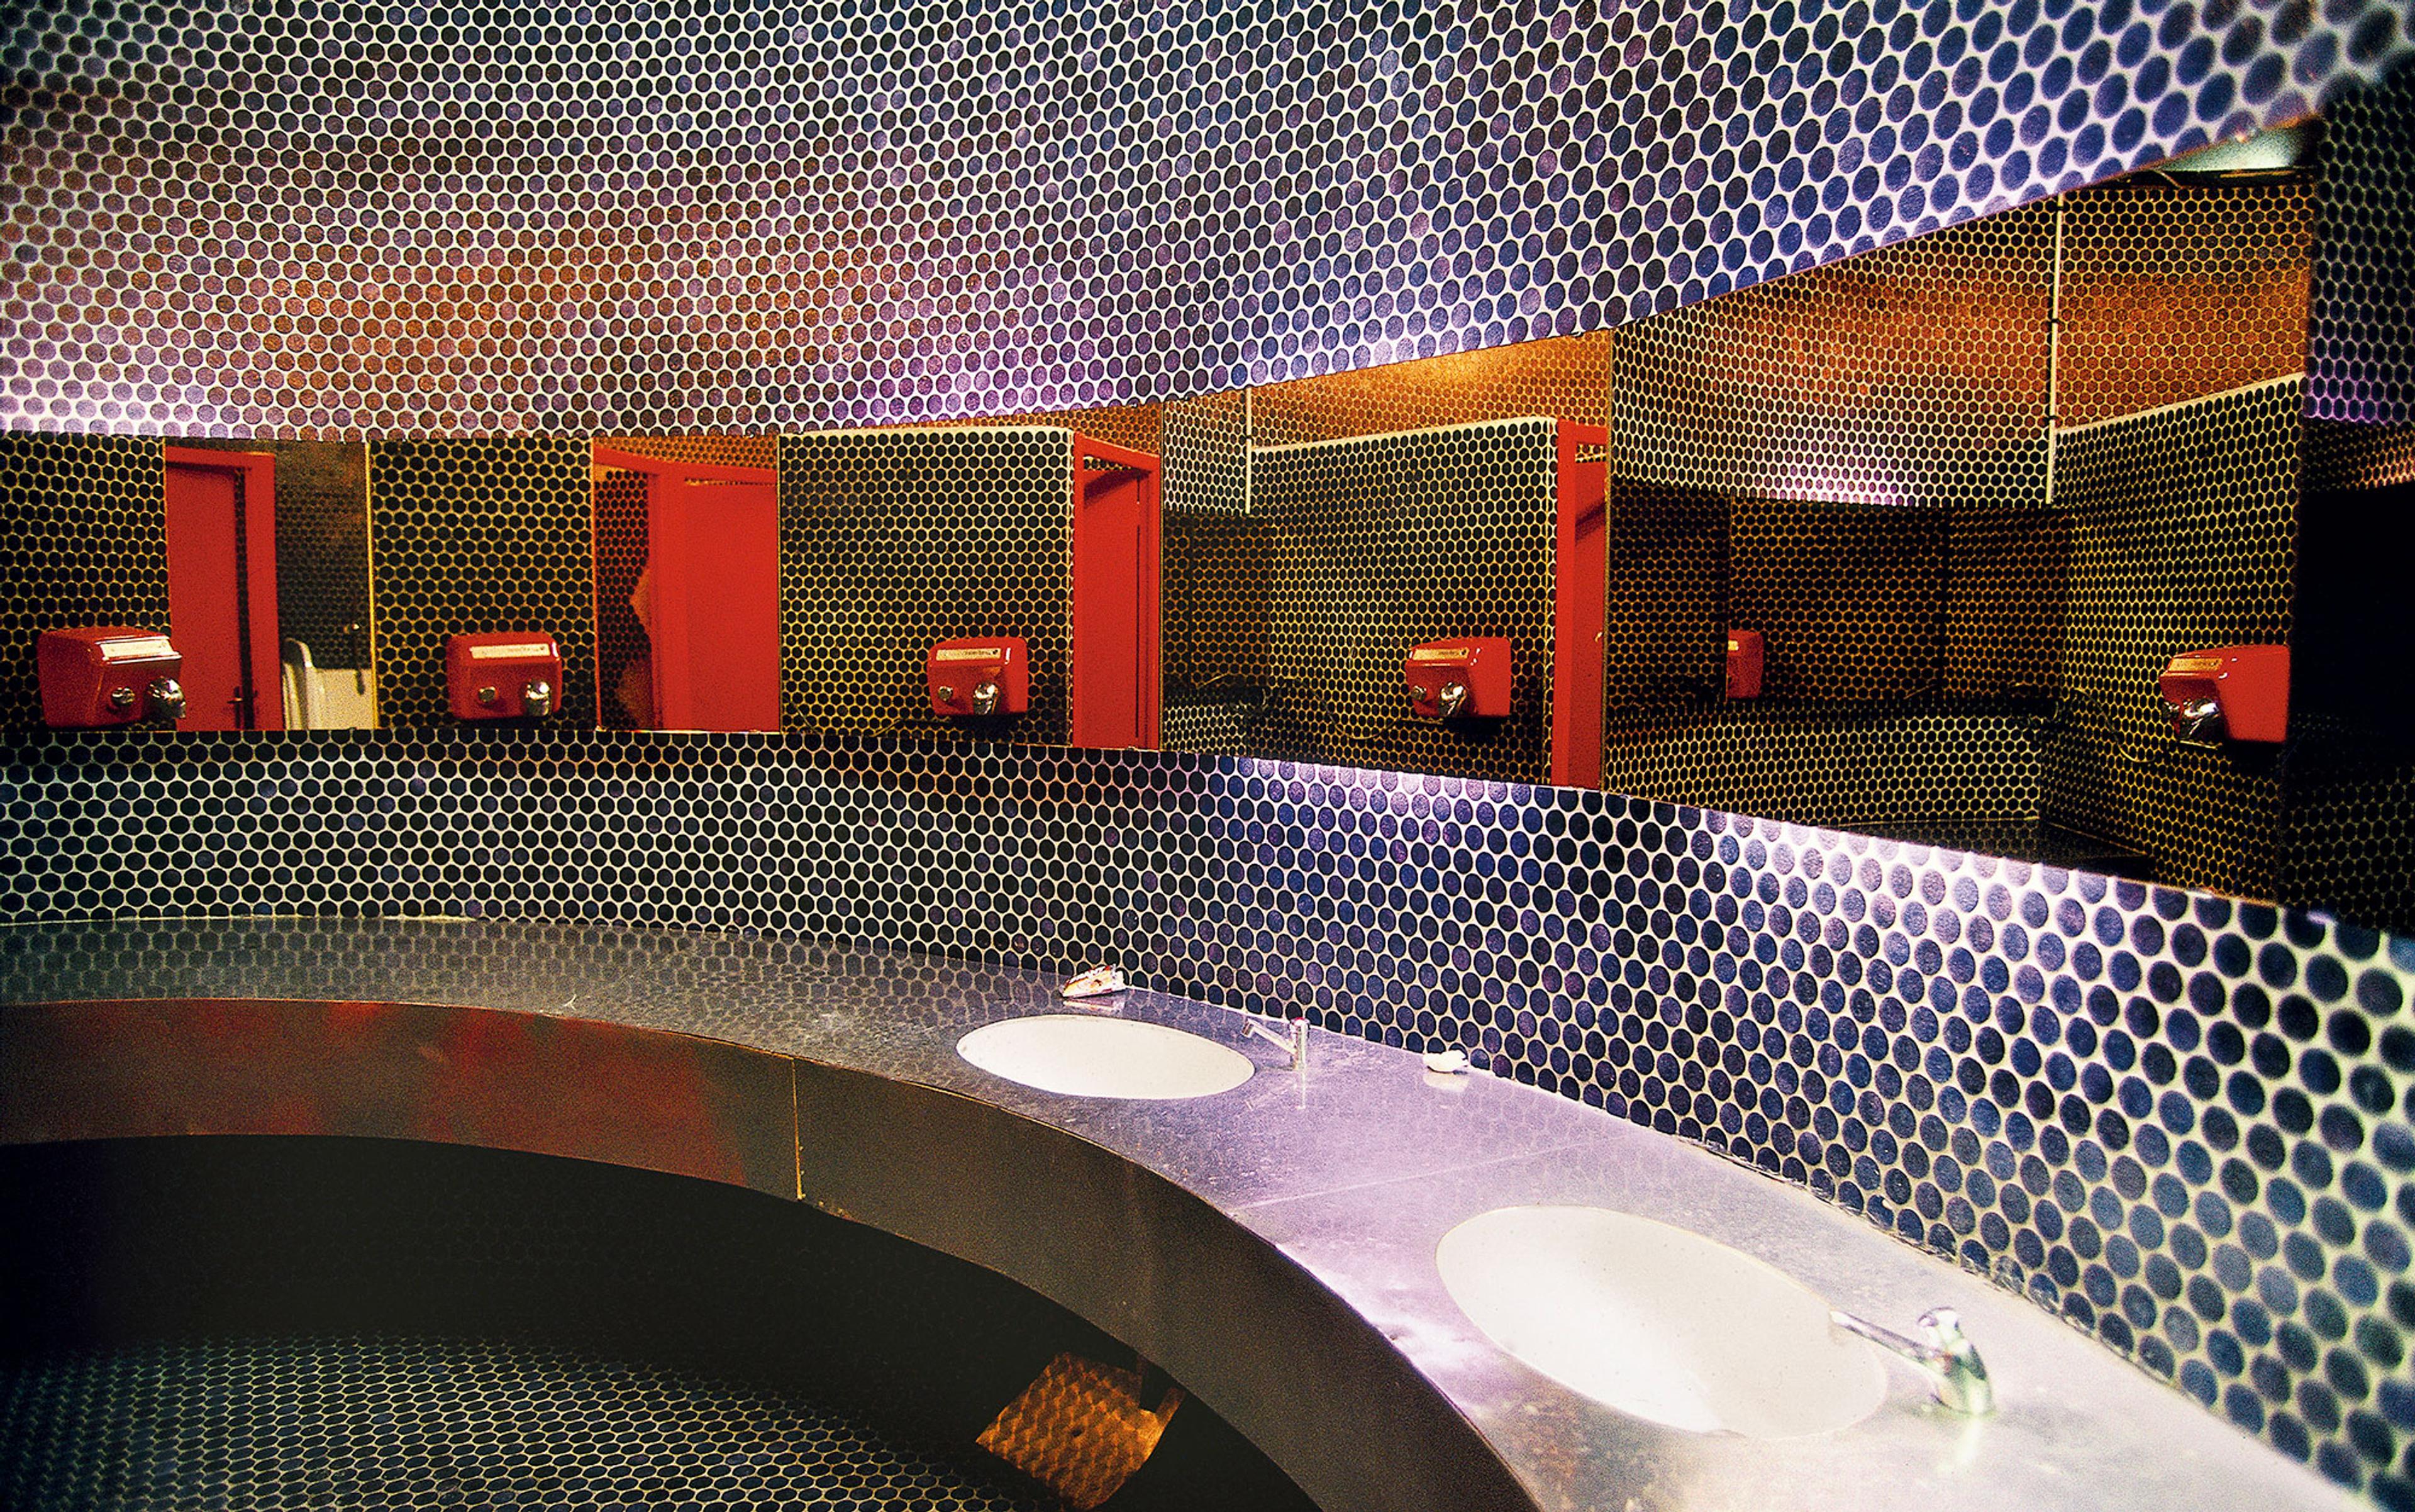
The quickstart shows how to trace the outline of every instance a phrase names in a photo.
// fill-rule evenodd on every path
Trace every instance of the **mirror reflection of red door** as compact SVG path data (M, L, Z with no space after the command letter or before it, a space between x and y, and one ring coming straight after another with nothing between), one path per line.
M1161 465L1158 457L1077 435L1074 439L1074 507L1071 557L1070 742L1084 747L1156 749L1160 741L1161 661L1160 643Z
M643 472L647 479L642 621L651 648L652 728L682 730L742 731L780 729L779 546L776 472L769 469L709 466L682 460L641 457L598 446L593 457L597 467Z
M274 460L270 455L171 446L165 448L165 504L171 636L183 658L182 679L188 711L177 727L191 730L282 729L283 722L276 577Z
M1551 780L1555 786L1600 787L1603 777L1607 609L1607 430L1563 420L1557 423L1557 515L1555 552L1553 681Z

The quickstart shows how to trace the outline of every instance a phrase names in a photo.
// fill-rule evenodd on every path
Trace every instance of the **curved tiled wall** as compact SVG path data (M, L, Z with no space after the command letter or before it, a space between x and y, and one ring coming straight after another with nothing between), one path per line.
M19 9L0 85L2 425L25 427L309 436L758 429L1022 412L1187 395L1615 323L2100 179L2250 127L2299 117L2405 51L2403 7L2388 1L1711 0L1698 6L1589 0L1301 0L1076 8L1021 1L726 7L666 0L568 9L526 4L390 12L253 0L179 8L124 0L50 0Z
M1152 986L1258 1008L1306 1005L1329 1027L1402 1044L1463 1043L1489 1068L1748 1160L2032 1297L2273 1444L2391 1506L2415 1505L2415 1400L2404 1366L2415 1325L2415 940L2258 904L1596 793L1169 754L672 736L454 736L22 741L0 767L0 908L12 920L140 914L292 912L480 913L772 930L1068 968L1116 959Z
M1298 0L1081 11L1028 4L442 8L367 20L332 5L168 7L81 0L27 8L0 53L0 427L382 437L791 428L1153 400L1609 325L2071 187L2317 105L2407 52L2403 6L2175 0L1400 5ZM1167 988L1257 1006L1304 1002L1337 1029L1470 1044L1491 1067L1749 1160L2027 1293L2274 1444L2390 1505L2415 1505L2415 1393L2406 1386L2415 1204L2415 942L2257 905L1589 793L1180 756L612 736L445 737L28 742L0 773L0 911L11 919L205 911L483 911L782 930L1070 967L1114 956ZM2310 403L2326 415L2403 418L2403 280L2341 257L2346 281L2319 296ZM2331 242L2390 246L2386 193Z

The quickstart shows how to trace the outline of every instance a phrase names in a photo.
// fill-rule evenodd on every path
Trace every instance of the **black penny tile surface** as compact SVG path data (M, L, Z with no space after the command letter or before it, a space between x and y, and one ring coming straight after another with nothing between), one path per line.
M0 1364L0 1499L27 1512L208 1506L250 1512L346 1505L416 1508L853 1507L865 1512L1040 1512L1054 1503L1005 1483L989 1484L845 1414L766 1389L562 1344L423 1337L298 1337L157 1341Z

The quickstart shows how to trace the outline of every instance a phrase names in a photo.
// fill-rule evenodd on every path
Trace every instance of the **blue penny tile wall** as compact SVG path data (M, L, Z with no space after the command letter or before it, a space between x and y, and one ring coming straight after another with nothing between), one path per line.
M252 1L38 0L11 10L0 142L1 426L263 436L752 431L1049 410L1170 397L1609 326L2118 174L2244 129L2300 118L2408 52L2403 6L2385 0L2306 2L1989 0L1305 0L1073 8L1025 0L710 6L681 0L380 9Z
M2029 1296L2292 1456L2392 1506L2415 1505L2415 1395L2403 1368L2415 1309L2408 1235L2415 1228L2414 941L2259 904L1637 800L1391 774L1238 763L1221 772L1213 792L1231 860L1216 900L1172 899L1169 949L1210 998L1263 1008L1309 1007L1328 1026L1414 1048L1457 1043L1488 1068L1747 1160Z
M1182 754L730 737L479 734L21 740L0 753L0 908L13 921L146 914L472 914L771 931L855 947L908 947L1060 970L1114 959L1149 985L1243 1007L1312 1011L1327 1027L1405 1046L1465 1045L1481 1067L1746 1160L2030 1297L2274 1445L2392 1507L2415 1506L2415 1396L2405 1356L2415 1325L2415 939L2257 903L1600 793Z

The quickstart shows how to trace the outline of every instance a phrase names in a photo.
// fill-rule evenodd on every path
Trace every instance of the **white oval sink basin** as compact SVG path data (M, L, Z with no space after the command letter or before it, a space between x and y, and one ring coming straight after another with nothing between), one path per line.
M1156 1024L1087 1015L1053 1014L1007 1020L976 1029L958 1040L957 1051L967 1062L996 1076L1044 1091L1076 1097L1147 1100L1181 1100L1226 1092L1250 1079L1255 1068L1246 1056L1197 1035Z
M1491 1211L1459 1224L1442 1239L1436 1257L1447 1290L1471 1321L1506 1352L1587 1398L1650 1421L1694 1432L1728 1431L1754 1439L1788 1438L1842 1429L1875 1412L1887 1391L1884 1369L1872 1346L1831 1329L1828 1303L1781 1272L1744 1253L1688 1231L1630 1215L1584 1206L1520 1206Z

